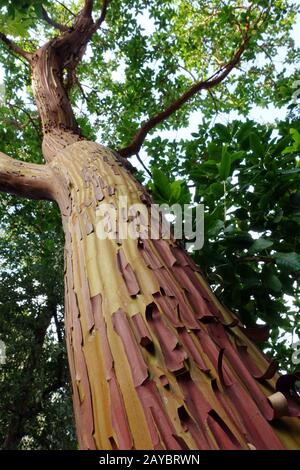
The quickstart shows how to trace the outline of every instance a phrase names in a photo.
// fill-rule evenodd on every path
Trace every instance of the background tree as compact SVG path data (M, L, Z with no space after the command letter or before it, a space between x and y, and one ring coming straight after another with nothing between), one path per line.
M93 140L97 131L101 129L100 139L119 149L120 154L127 157L138 153L148 134L158 125L163 129L178 129L186 125L191 112L200 108L208 119L215 111L216 99L222 110L238 109L246 114L253 103L266 104L270 101L270 83L279 88L278 101L283 101L291 95L292 73L287 78L284 71L278 73L272 62L279 47L287 44L291 46L285 59L287 64L293 62L299 53L293 46L289 34L295 15L295 7L284 2L257 1L245 6L243 2L235 2L233 6L224 2L164 2L158 7L157 2L112 2L108 11L106 1L98 19L94 22L90 15L93 2L86 2L79 16L75 17L82 5L63 6L59 3L19 2L5 3L2 13L4 33L23 37L18 47L2 34L3 44L26 61L20 64L12 57L2 56L4 62L7 106L2 107L6 148L2 149L14 155L16 136L23 141L19 155L23 161L38 162L42 160L39 154L39 139L32 136L40 134L39 119L32 107L33 98L29 87L24 94L24 83L28 84L27 60L31 65L33 72L34 88L43 127L43 153L48 162L53 159L56 152L70 143L80 140L83 136ZM254 430L240 419L240 429L234 430L222 411L222 417L211 407L205 420L198 410L193 410L185 397L177 408L178 418L174 418L170 409L166 409L173 426L177 419L186 428L185 432L181 429L175 437L169 436L170 426L164 427L168 434L157 438L157 428L160 424L155 421L156 432L153 427L154 414L152 418L146 414L153 445L170 446L224 447L229 448L245 445L245 439L259 447L276 447L280 445L269 427L267 435L254 438ZM188 168L188 178L194 180L197 186L196 201L204 200L209 207L209 179L206 174L206 187L201 176L202 162L198 168L191 168L192 164L196 165L201 152L195 155L204 145L203 139L195 142L170 143L171 152L167 147L167 143L155 136L146 143L148 154L156 157L158 166L176 176ZM51 179L53 166L41 167L24 165L13 162L3 155L2 188L32 197L58 198L64 218L68 215L65 194L61 194ZM92 397L95 410L93 429L88 410L88 385L82 378L74 382L75 410L80 410L77 419L81 447L108 446L107 436L111 446L131 446L126 436L126 430L103 431L103 435L97 431L96 416L101 421L97 409L98 399L92 385ZM220 194L220 207L224 212L224 203L228 192L225 181L231 174L237 163L253 158L253 142L257 133L252 124L252 128L245 139L243 151L234 149L241 144L239 140L222 138L215 143L218 150L206 166L217 179L213 183L219 184L216 169L223 186L223 195ZM280 273L280 280L269 264L288 265L290 272L297 272L299 260L289 246L282 251L268 252L268 257L276 261L269 261L262 275L259 267L253 270L258 277L263 276L264 285L274 293L274 286L279 289L278 279L282 286L283 276L287 277L286 285L293 284L289 273ZM50 42L36 56L32 54L40 38L35 30L34 36L30 28L38 20L49 24L61 33L61 37ZM51 318L59 303L56 286L49 279L50 288L45 291L45 298L37 302L38 308L44 311L42 322L46 338L47 319ZM210 238L224 230L225 236L225 251L229 238L228 233L241 230L236 222L228 223L218 215L217 222L211 217L215 232L211 231ZM193 382L197 370L193 364L178 380L183 397ZM215 394L219 387L228 395L230 387L215 364L213 377L221 382L212 382ZM51 97L45 90L45 73L48 66L53 74L49 76L56 87L55 96L50 82ZM118 323L124 321L124 315L118 311L113 328L122 337L126 324L119 328ZM73 159L77 160L83 152L94 153L96 147L82 145L80 152L74 147ZM81 314L89 322L87 307L75 288ZM79 105L77 120L81 127L80 134L69 104L67 93L75 107ZM249 68L246 82L245 74L235 71L242 57ZM260 51L269 59L260 68L253 60ZM156 336L155 326L151 322L157 313L148 311L148 319L151 332ZM78 341L74 349L80 360L81 341L76 332L72 339ZM31 372L36 365L36 352L28 361L27 370ZM152 26L143 31L142 15L146 18L148 13ZM237 310L245 305L233 296L231 306ZM91 40L91 49L79 65L88 39ZM93 360L89 362L89 351L83 351L88 365L90 381ZM107 11L106 26L91 37L97 26L101 25ZM255 322L255 314L249 321L242 307L241 318L251 324ZM90 222L85 220L84 225L88 236L93 234ZM219 351L218 363L222 365L223 347L216 341ZM26 316L26 308L16 299L22 318ZM202 331L209 331L214 339L213 324L207 328L201 323ZM186 157L186 165L181 165L178 147ZM208 434L201 438L203 421L209 429ZM160 189L159 174L156 170L154 184ZM142 356L150 361L151 353L143 350ZM259 392L255 387L253 391L256 400L261 401ZM155 352L164 351L162 346L155 342ZM207 266L207 254L204 249L200 256L206 260L203 265ZM41 393L44 398L53 391L46 388ZM265 402L261 405L266 415L270 412ZM52 32L48 29L40 35L52 37ZM169 161L163 165L160 157L163 153ZM252 213L249 224L242 232L252 229ZM172 375L167 366L165 377L171 380ZM205 98L198 92L202 90L210 90ZM117 68L125 70L115 80ZM291 182L290 193L294 193L296 182ZM179 325L175 333L185 336ZM233 319L226 311L222 310L222 316ZM251 248L254 254L260 251L257 245ZM64 173L66 169L60 162L59 172ZM54 257L57 258L57 247L52 245ZM224 251L220 243L219 256L224 256ZM27 393L32 399L32 393L25 382ZM43 58L47 48L49 63ZM160 387L160 395L169 394ZM265 80L263 84L258 79L262 74ZM242 378L249 385L249 376ZM172 381L171 390L178 390ZM34 309L30 306L31 316L34 317ZM225 353L224 362L231 362L228 358ZM39 330L36 337L44 338ZM75 402L77 393L81 404ZM231 162L231 152L235 152L235 156ZM84 334L86 325L80 324ZM93 296L94 302L98 302L99 297ZM113 176L113 181L117 186L117 178ZM68 248L68 231L65 226ZM261 433L266 423L262 421ZM151 386L146 393L153 393ZM238 361L234 367L242 367ZM286 252L293 254L287 259ZM236 152L245 152L238 157ZM67 291L73 290L70 283ZM155 406L160 406L156 397ZM28 414L23 417L28 423ZM212 90L219 90L212 96ZM32 292L29 299L35 299ZM213 354L209 361L216 359ZM31 178L34 170L36 178ZM68 338L72 350L72 340ZM147 409L147 401L142 404ZM296 446L292 440L289 445ZM203 125L202 136L206 129ZM15 170L10 172L9 165ZM70 275L70 266L66 265ZM133 265L136 271L140 267ZM242 277L239 271L235 275ZM91 439L91 430L95 440ZM230 347L227 342L225 350ZM101 75L101 81L96 80ZM22 89L22 94L16 92Z
M6 345L7 364L1 367L1 401L0 408L1 438L2 449L29 448L71 448L77 446L73 430L73 422L64 343L63 314L62 307L63 291L62 278L63 254L62 250L63 242L59 215L53 206L27 201L18 201L9 195L1 199L1 227L2 233L0 250L1 254L1 314L0 325L1 337ZM56 256L52 257L55 250Z

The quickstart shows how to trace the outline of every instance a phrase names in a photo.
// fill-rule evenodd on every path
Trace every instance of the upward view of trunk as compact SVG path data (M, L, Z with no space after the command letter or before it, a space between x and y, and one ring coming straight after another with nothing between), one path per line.
M72 379L74 407L79 441L82 449L277 449L299 447L299 425L294 418L275 419L280 415L296 412L279 391L275 396L274 364L269 364L255 347L235 317L217 301L204 280L199 269L182 249L173 240L119 239L102 239L97 237L97 208L108 203L117 209L121 196L127 196L129 205L142 202L149 204L149 197L109 149L92 142L81 141L68 146L54 158L50 166L60 182L56 198L60 204L66 236L65 261L66 314L65 321L70 370Z
M54 200L59 204L65 233L65 325L69 364L72 382L74 410L80 449L269 449L300 448L300 409L290 392L290 382L277 376L275 365L267 361L250 339L260 332L247 331L232 313L222 306L211 291L199 269L183 249L171 239L122 238L118 232L115 237L99 237L100 209L106 204L115 209L126 226L134 222L132 215L119 207L121 199L127 197L127 210L134 204L143 204L146 212L150 209L151 199L140 184L136 182L115 152L96 143L86 141L80 136L62 80L63 58L70 47L73 56L80 56L92 21L83 16L81 27L64 34L63 50L58 40L47 44L31 58L33 88L44 130L43 153L47 162L40 178L40 196ZM23 181L19 186L31 188L31 197L37 192L36 176L41 170L35 166L24 171L20 162L13 162L6 157L6 169L0 168L2 178L1 189L12 190L18 179ZM137 217L136 224L140 230L149 228L142 212ZM108 234L116 229L108 217L105 228ZM161 232L157 223L156 232Z

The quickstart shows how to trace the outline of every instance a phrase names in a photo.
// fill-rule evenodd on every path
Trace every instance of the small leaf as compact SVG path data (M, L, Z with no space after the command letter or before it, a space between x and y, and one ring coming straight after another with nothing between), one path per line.
M275 292L279 292L282 288L282 286L281 282L274 272L274 267L269 266L265 265L262 271L262 280L263 284L265 287L270 289Z
M253 254L257 252L259 252L272 246L273 244L274 243L270 240L264 239L265 238L260 238L256 240L255 240L253 244L250 247L248 251L249 254Z
M222 151L222 155L221 162L219 168L219 174L222 181L226 180L230 174L231 164L231 157L227 150L227 146L225 145L224 144Z
M279 267L282 267L292 272L300 270L300 255L294 252L285 253L281 253L279 252L274 255L276 262Z
M170 202L172 203L178 203L181 195L181 186L182 182L180 181L175 181L171 183L170 188Z

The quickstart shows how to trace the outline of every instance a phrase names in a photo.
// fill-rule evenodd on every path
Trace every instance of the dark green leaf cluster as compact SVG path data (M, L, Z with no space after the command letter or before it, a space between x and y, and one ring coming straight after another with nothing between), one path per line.
M177 146L182 157L180 171L186 181L194 184L194 201L205 206L205 244L201 251L194 253L194 257L206 274L215 292L226 305L235 311L246 325L253 326L260 321L270 325L272 332L270 342L264 346L281 361L282 368L292 369L291 358L292 350L290 346L292 339L299 331L300 236L300 121L279 123L275 126L260 125L252 121L235 121L226 126L219 123L209 129L202 126L192 141L181 141ZM171 183L162 171L156 169L154 175L153 194L159 203L163 194L176 184L184 184L176 181Z

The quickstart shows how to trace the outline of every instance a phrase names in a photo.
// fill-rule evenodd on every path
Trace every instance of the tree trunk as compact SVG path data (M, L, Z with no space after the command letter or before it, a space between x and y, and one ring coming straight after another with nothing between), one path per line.
M133 238L102 238L97 237L98 211L105 203L118 209L121 196L127 196L129 205L143 202L148 209L150 198L109 149L92 142L81 141L68 146L49 164L57 179L56 197L61 209L66 239L65 252L65 324L76 424L81 449L232 449L246 448L267 449L297 448L300 444L291 436L299 434L299 426L290 417L280 426L276 420L274 429L270 423L278 412L277 406L272 407L266 396L274 393L274 379L267 382L275 374L275 369L251 343L237 319L218 302L202 277L199 269L179 246L173 240ZM114 231L114 226L107 220L107 231ZM123 219L129 224L133 222L131 214ZM143 226L144 222L141 216L138 225Z

